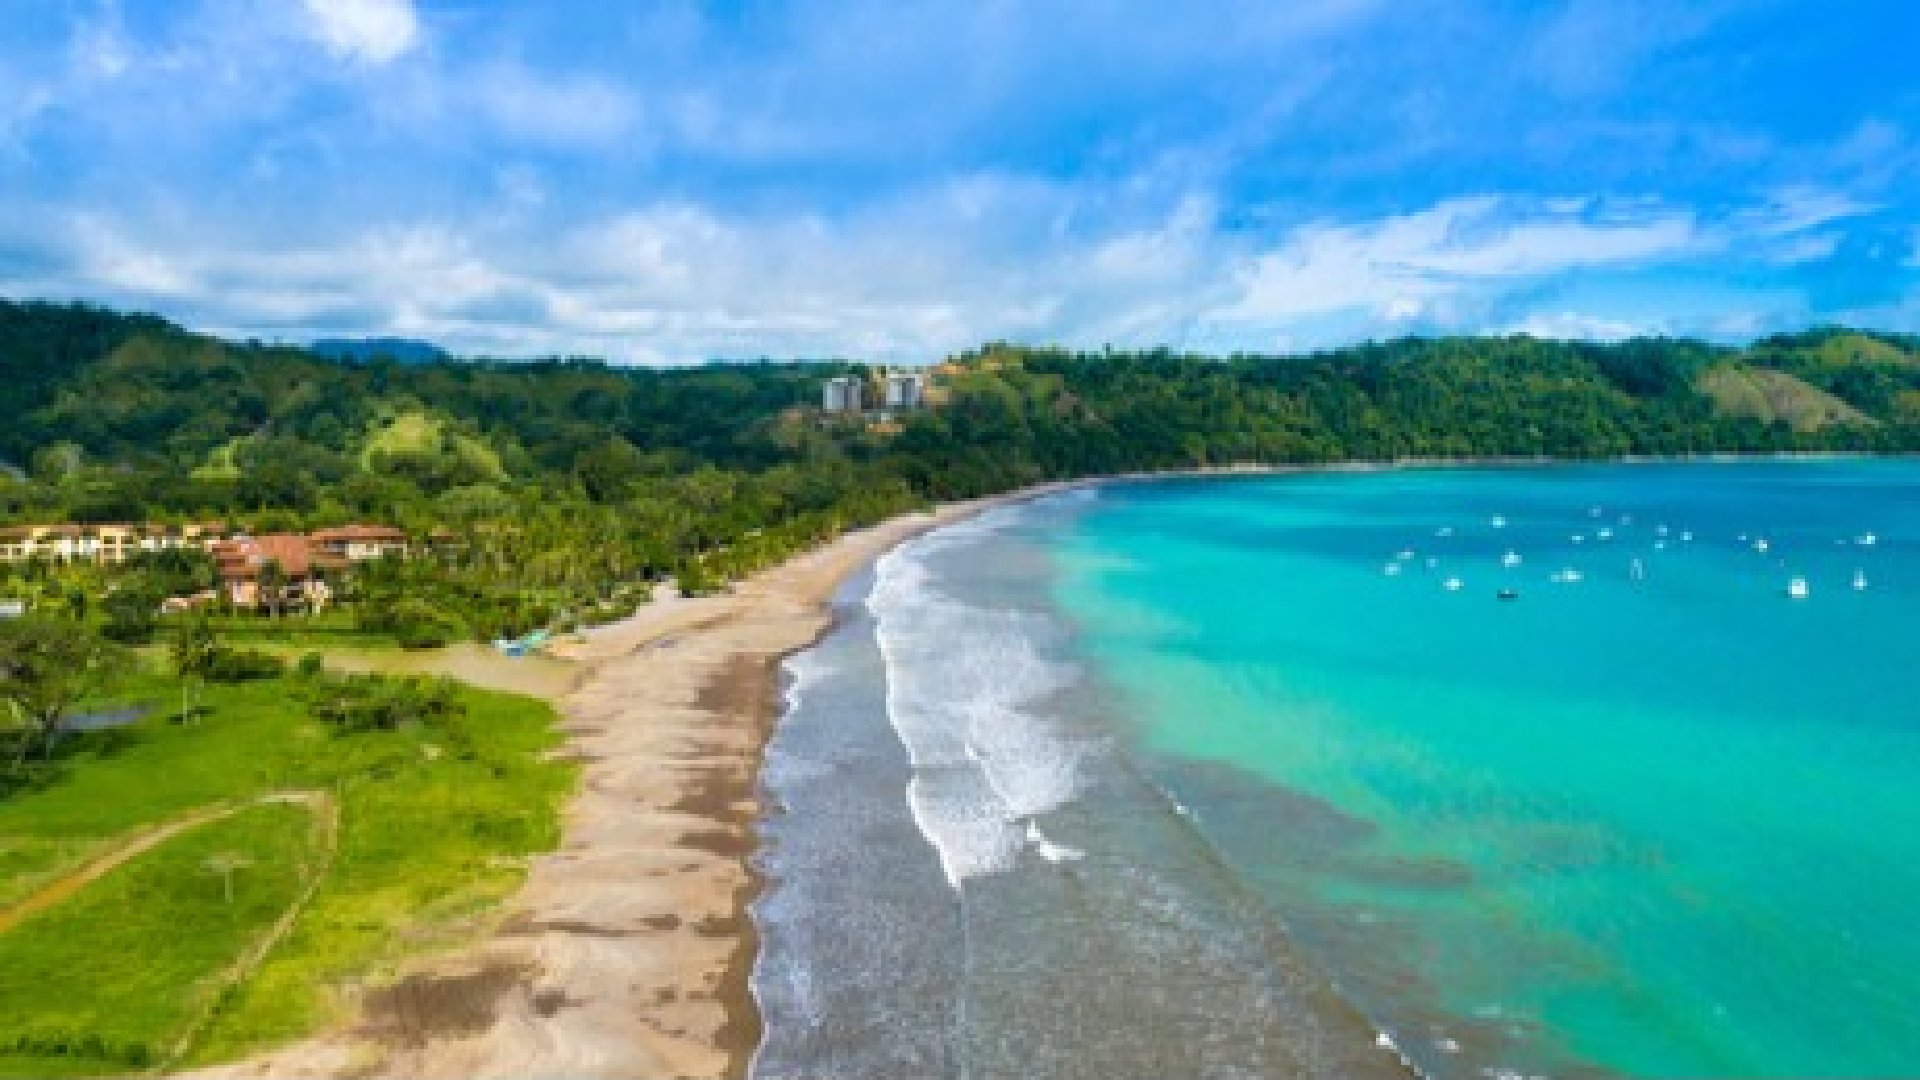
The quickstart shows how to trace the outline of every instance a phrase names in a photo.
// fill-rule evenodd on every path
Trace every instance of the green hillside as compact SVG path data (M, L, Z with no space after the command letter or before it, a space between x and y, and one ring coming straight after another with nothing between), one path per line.
M1697 386L1723 415L1755 419L1769 425L1783 424L1800 433L1817 432L1833 426L1875 426L1878 422L1841 399L1784 372L1729 363L1715 367L1702 375Z
M1669 338L1602 344L1511 338L1404 339L1298 356L1207 357L994 345L952 358L938 370L935 407L884 425L823 423L813 410L825 377L868 369L850 362L629 369L576 360L531 363L332 361L298 349L212 340L146 317L54 305L0 304L0 458L24 465L27 477L0 476L0 520L218 518L262 528L303 528L370 520L462 537L461 557L387 586L453 614L445 624L479 636L606 604L666 573L698 587L749 571L843 529L918 505L1070 476L1227 463L1506 455L1578 458L1718 451L1920 449L1920 371L1912 339L1833 329L1769 338L1743 349Z

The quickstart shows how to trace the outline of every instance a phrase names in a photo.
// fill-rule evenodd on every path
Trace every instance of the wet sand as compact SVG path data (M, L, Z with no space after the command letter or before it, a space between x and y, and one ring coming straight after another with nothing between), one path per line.
M1003 503L1050 493L1067 485L1050 485L1009 496L947 506L856 532L746 581L724 596L657 600L627 620L589 631L555 650L566 753L583 765L580 787L568 808L562 848L534 861L524 886L477 945L457 955L419 962L394 977L345 994L343 1025L336 1032L200 1075L230 1077L743 1077L759 1038L759 1021L748 983L757 946L747 908L758 886L748 862L756 843L758 770L778 709L778 663L829 629L831 598L843 579L907 538ZM475 656L483 685L523 676L511 660Z

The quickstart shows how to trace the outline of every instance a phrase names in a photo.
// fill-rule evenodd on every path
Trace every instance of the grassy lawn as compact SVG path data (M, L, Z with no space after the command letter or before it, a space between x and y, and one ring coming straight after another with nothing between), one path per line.
M156 713L128 728L76 738L48 782L0 799L0 911L106 847L175 817L218 804L241 805L274 790L330 791L341 807L337 854L291 931L250 978L225 996L186 1060L192 1064L225 1059L312 1031L338 1014L338 987L389 970L405 953L449 944L472 930L472 917L510 892L523 876L522 857L558 842L558 806L572 784L573 768L544 760L556 740L548 707L531 699L465 690L465 714L396 730L342 734L310 718L293 679L208 689L205 718L184 726L171 719L177 692L168 680L144 676L106 696L159 702ZM272 805L188 830L0 935L0 1048L53 1033L75 1043L94 1036L106 1049L92 1057L0 1055L0 1073L99 1072L125 1068L110 1052L139 1042L156 1051L170 1046L199 1006L206 976L232 962L290 904L304 867L313 865L307 808ZM237 875L232 909L223 902L221 881L203 868L209 845L232 851L243 841L261 846ZM57 993L14 972L72 972L71 991ZM276 847L269 824L276 819L290 831Z
M0 910L7 910L67 868L84 860L102 846L98 841L70 838L0 837Z
M299 806L262 805L196 828L120 867L65 902L0 936L0 1012L6 1033L0 1036L0 1074L43 1075L56 1068L63 1072L104 1071L146 1066L164 1056L200 1006L217 990L218 974L291 903L300 884L302 860L310 857L311 816ZM233 872L233 900L226 900L224 879L207 868L209 858L232 854L248 863Z

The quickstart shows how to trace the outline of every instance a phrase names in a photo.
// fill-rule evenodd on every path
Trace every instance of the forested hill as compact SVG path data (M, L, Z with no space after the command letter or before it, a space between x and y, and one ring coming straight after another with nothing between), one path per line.
M822 379L854 365L753 364L666 370L618 368L584 361L522 363L343 361L287 347L217 341L155 319L79 306L0 302L0 461L22 466L28 477L0 476L0 516L12 519L267 515L302 525L369 516L426 528L572 505L691 516L702 544L801 514L867 506L853 518L917 500L972 494L1065 475L1225 463L1493 455L1599 456L1720 450L1920 448L1920 340L1835 329L1765 339L1741 350L1682 340L1639 340L1607 345L1514 338L1411 339L1300 356L1196 357L992 346L951 360L936 381L937 406L894 425L826 424L812 412Z

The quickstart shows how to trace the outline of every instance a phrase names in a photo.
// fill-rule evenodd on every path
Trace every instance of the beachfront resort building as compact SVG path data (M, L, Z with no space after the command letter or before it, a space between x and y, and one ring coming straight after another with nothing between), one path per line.
M225 600L235 607L246 609L297 607L316 612L324 609L334 594L328 582L353 566L385 558L405 558L412 552L405 532L385 526L355 525L302 535L285 533L236 538L213 547Z
M66 524L23 526L0 529L0 562L19 563L38 561L64 563L118 564L139 553L181 549L207 550L228 537L227 527L221 523L190 523L182 525L116 524Z
M256 537L244 537L216 546L214 552L225 600L236 608L255 610L264 607L279 609L294 607L317 613L331 601L332 590L326 579L349 568L348 560L315 546L310 537L297 534L269 534Z
M409 540L404 532L391 527L366 525L353 525L317 531L309 536L313 545L325 553L352 563L356 563L391 557L405 557L409 552Z
M181 525L67 524L24 526L0 529L0 562L117 565L140 553L184 549L205 551L214 558L221 582L220 597L242 609L300 607L316 611L325 607L333 594L327 580L357 565L380 559L408 557L412 550L407 534L397 529L378 525L357 524L304 534L287 533L252 536L231 530L223 523L198 523ZM173 598L173 607L189 607L214 597L213 593L197 598Z

